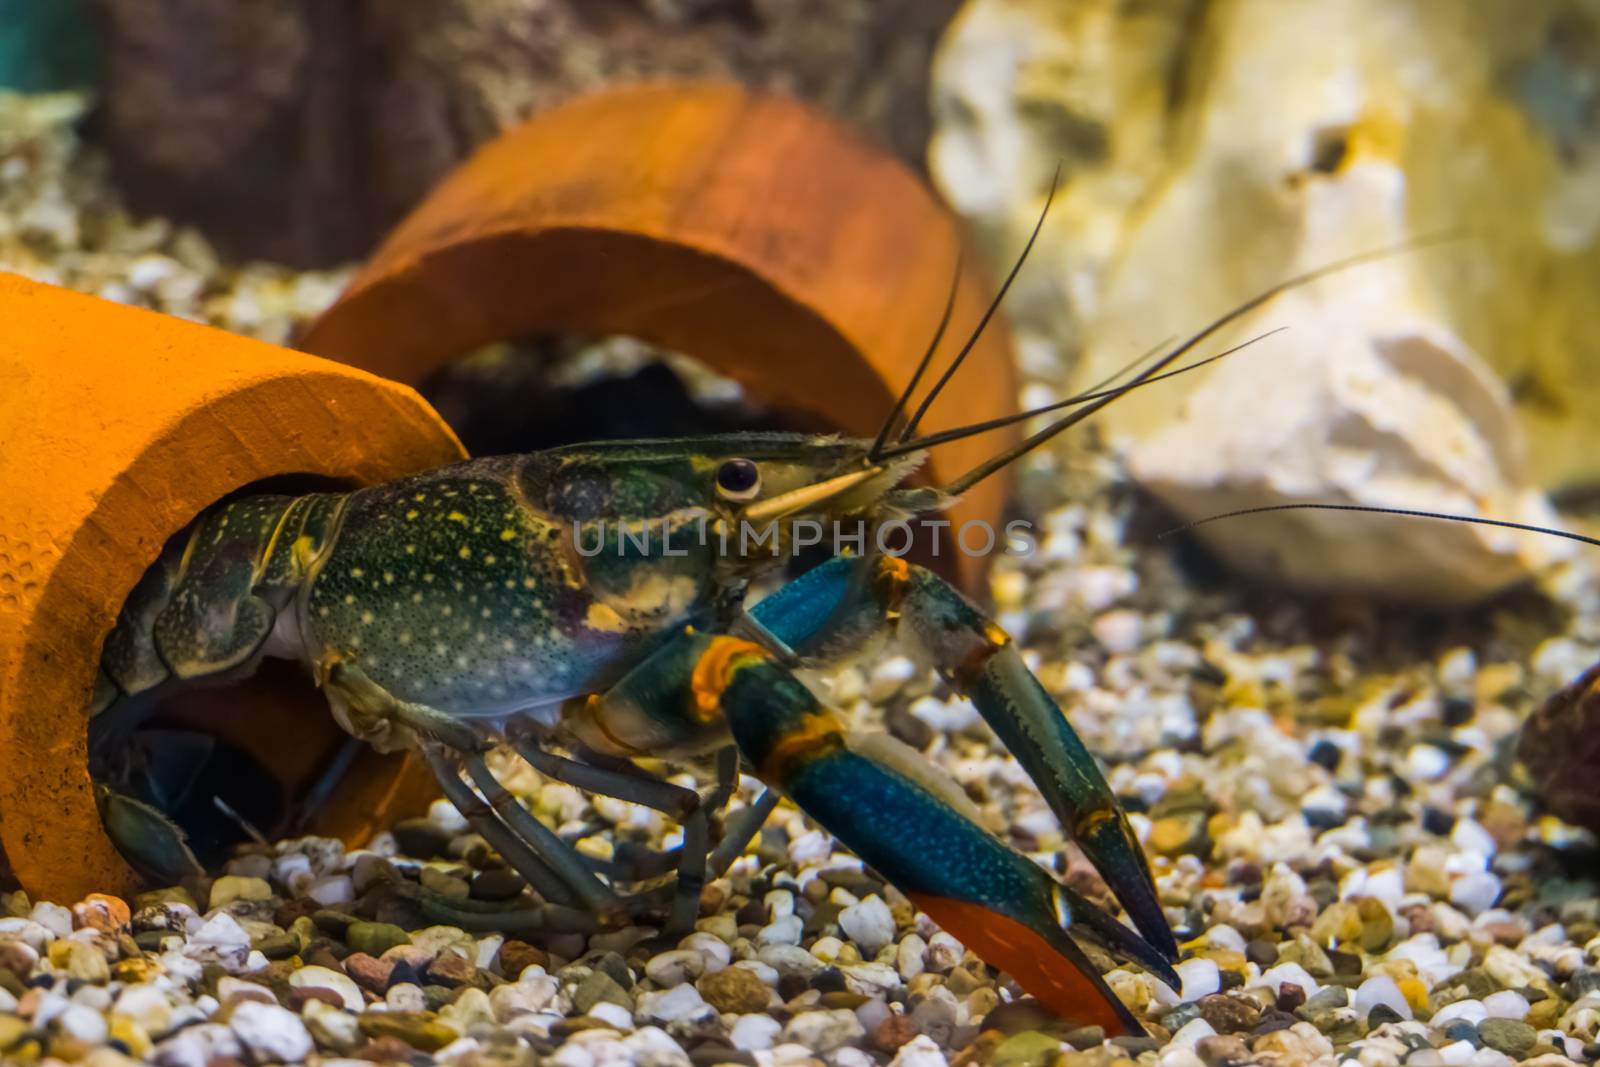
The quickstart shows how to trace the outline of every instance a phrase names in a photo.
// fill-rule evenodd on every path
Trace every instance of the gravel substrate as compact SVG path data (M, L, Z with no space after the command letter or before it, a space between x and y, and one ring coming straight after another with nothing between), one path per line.
M1509 756L1520 721L1536 702L1600 655L1600 586L1587 556L1546 577L1541 590L1452 618L1251 591L1199 565L1179 570L1182 549L1144 536L1151 521L1110 456L1079 442L1035 464L1024 486L1037 520L1038 552L997 565L991 587L1001 618L1108 770L1152 854L1168 915L1184 947L1181 994L1129 969L1111 971L1108 982L1145 1022L1151 1038L1113 1041L1053 1020L786 805L729 875L706 886L697 933L666 946L645 929L522 940L432 924L384 887L397 876L447 896L509 901L522 887L447 803L352 853L333 840L306 838L249 849L204 883L121 899L36 902L19 893L0 897L0 1057L9 1062L223 1064L383 1062L517 1065L696 1064L965 1065L1266 1064L1554 1065L1600 1058L1600 915L1593 839L1536 811ZM0 267L278 339L331 298L341 277L217 263L197 235L128 218L68 129L72 100L0 100ZM991 827L1092 897L1108 899L1015 762L995 744L973 708L908 661L890 656L818 681L834 705L919 747L968 791ZM602 858L622 842L672 845L677 827L643 808L586 796L505 761L507 780L541 818ZM750 802L760 784L744 779L733 809Z

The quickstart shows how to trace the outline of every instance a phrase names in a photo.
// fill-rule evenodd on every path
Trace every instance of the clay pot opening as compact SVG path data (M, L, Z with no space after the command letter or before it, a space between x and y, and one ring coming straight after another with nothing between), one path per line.
M327 805L337 803L339 789L354 779L396 775L395 759L378 754L342 732L302 664L265 658L256 667L211 683L171 683L133 700L121 711L124 729L116 746L97 745L117 707L92 721L89 728L90 774L96 783L151 804L183 829L194 856L208 869L214 869L258 833L268 839L320 830ZM285 475L251 483L217 503L247 495L349 490L353 484L314 475ZM138 865L108 829L126 858Z
M417 388L459 436L469 453L476 456L531 452L579 442L628 438L664 438L753 431L830 429L800 415L757 403L744 386L689 354L680 354L624 335L595 339L564 335L546 335L484 346L435 370Z

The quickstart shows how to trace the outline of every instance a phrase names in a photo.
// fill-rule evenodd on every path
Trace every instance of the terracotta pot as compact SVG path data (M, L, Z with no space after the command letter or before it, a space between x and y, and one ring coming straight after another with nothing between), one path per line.
M913 371L939 320L954 275L960 239L955 220L915 174L796 101L716 83L655 83L597 93L548 111L486 145L434 190L383 243L338 302L303 335L301 347L411 384L484 343L543 334L632 335L691 355L744 384L757 400L816 424L871 437ZM1016 394L1007 333L998 320L990 325L964 369L924 422L929 431L1013 412ZM951 328L940 353L950 359L976 324L991 292L969 259L962 273ZM930 477L958 474L1015 438L1001 432L939 449ZM951 518L997 520L1008 484L1000 475L974 489ZM947 553L939 560L973 586L984 561Z
M126 596L166 541L206 506L235 490L275 475L308 475L362 485L452 461L462 454L453 434L411 389L335 363L175 319L0 274L0 321L6 322L6 344L0 352L0 670L0 869L37 896L71 902L92 891L130 893L139 883L102 831L87 770L85 717L101 646ZM228 712L218 731L248 747L290 787L304 780L340 734L309 682L289 699L233 689L206 694L205 701ZM435 792L425 771L373 755L346 778L318 830L356 841L372 828L418 811Z

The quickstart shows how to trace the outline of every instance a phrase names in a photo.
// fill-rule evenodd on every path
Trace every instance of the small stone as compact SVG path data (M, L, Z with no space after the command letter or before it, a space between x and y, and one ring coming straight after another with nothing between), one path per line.
M702 976L695 985L705 1000L719 1012L744 1015L765 1011L771 995L771 989L749 969L742 967L728 967L714 973Z
M229 1018L229 1024L243 1045L261 1062L294 1063L304 1060L314 1048L313 1039L299 1016L277 1005L248 1000L236 1004Z
M345 933L345 941L353 951L364 953L374 957L380 957L392 947L411 943L411 937L401 927L388 923L357 921L350 924Z
M864 956L869 959L875 957L880 950L893 942L895 933L895 924L893 916L888 906L880 896L873 895L843 909L838 917L841 931L859 946Z
M863 1038L865 1032L854 1011L846 1009L835 1010L807 1012L793 1017L783 1026L782 1035L784 1041L798 1044L813 1052L822 1053L830 1052Z
M429 1013L387 1012L364 1012L358 1016L358 1024L362 1033L375 1040L386 1038L396 1039L410 1047L425 1052L434 1052L455 1040L458 1035Z
M705 972L705 957L698 951L679 949L660 953L650 959L645 966L646 977L662 988L679 985L697 978Z
M585 1014L591 1011L595 1005L604 1002L616 1003L628 1007L633 1007L632 999L627 992L610 974L596 970L581 982L572 995L573 1008L580 1014Z
M521 876L506 868L495 868L477 873L473 878L470 885L470 896L474 899L489 901L503 901L516 897L526 886L526 882Z
M117 897L99 893L91 894L73 907L72 911L78 927L93 929L105 934L114 935L128 929L131 923L131 911L127 903Z
M1219 1034L1248 1032L1257 1025L1262 1013L1260 1006L1245 997L1214 994L1200 999L1198 1003L1200 1014Z
M1394 979L1385 975L1379 975L1365 980L1355 992L1353 1007L1359 1017L1366 1019L1375 1008L1382 1006L1393 1012L1397 1019L1412 1019L1412 1009Z
M499 964L501 975L514 980L529 966L547 967L549 963L548 955L541 949L528 943L516 940L508 940L502 945L499 955Z
M1502 888L1499 877L1487 872L1475 872L1458 877L1450 888L1450 902L1469 915L1476 915L1494 906L1500 895Z
M362 1010L365 1002L360 989L353 979L344 974L323 966L306 966L290 974L289 983L292 988L321 989L334 993L348 1010L358 1012Z
M394 968L393 962L377 959L363 952L354 952L342 962L344 972L363 988L377 994L382 994L388 987Z
M319 1001L313 1001L305 1005L302 1011L302 1019L307 1030L320 1047L344 1055L352 1053L363 1044L364 1038L358 1019L354 1015Z
M270 900L273 895L270 884L263 878L238 875L225 875L213 881L208 901L208 908L213 909L224 907L236 901L257 902Z
M1180 997L1184 1002L1193 1002L1217 992L1220 988L1220 972L1216 963L1209 959L1193 958L1177 964L1175 968L1182 982Z
M783 1024L769 1016L753 1014L744 1014L738 1018L730 1029L728 1038L734 1049L747 1052L764 1051L774 1046L783 1028Z
M1537 1030L1521 1020L1502 1018L1487 1018L1477 1025L1477 1033L1485 1045L1516 1059L1523 1059L1538 1041Z
M636 1012L639 1018L660 1023L671 1023L696 1017L712 1010L693 985L681 985L662 992L646 993L639 997Z
M1036 1030L1028 1030L1009 1036L996 1048L990 1061L993 1067L1044 1067L1055 1062L1061 1055L1061 1040L1049 1034Z
M478 971L467 959L452 952L442 952L427 967L426 977L431 983L452 987L464 985L470 983Z

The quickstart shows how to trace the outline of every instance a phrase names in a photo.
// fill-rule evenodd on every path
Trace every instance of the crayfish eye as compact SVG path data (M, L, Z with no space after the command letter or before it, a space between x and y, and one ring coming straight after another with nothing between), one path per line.
M716 474L716 484L718 492L724 499L736 501L750 500L759 493L761 485L760 473L756 464L748 459L738 458L728 460L722 463Z

